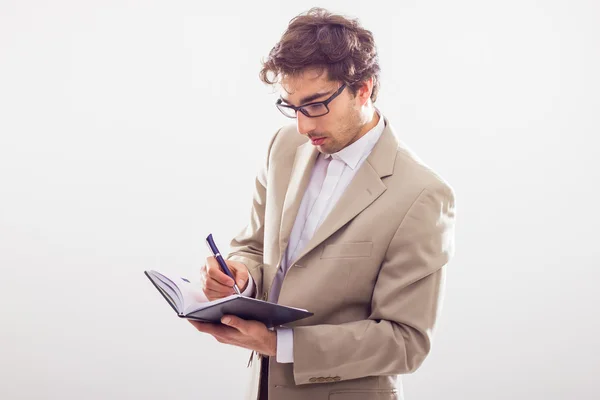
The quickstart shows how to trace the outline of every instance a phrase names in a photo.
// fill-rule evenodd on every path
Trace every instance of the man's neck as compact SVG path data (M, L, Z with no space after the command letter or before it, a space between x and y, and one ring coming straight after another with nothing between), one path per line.
M365 114L368 115L368 116L358 135L357 140L362 137L368 132L376 126L379 122L380 117L378 112L377 112L373 106L371 106L370 108L369 106L369 111L365 111Z

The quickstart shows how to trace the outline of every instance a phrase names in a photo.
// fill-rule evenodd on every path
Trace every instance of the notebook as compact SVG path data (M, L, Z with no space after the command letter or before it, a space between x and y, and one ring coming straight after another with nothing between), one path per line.
M209 322L220 323L221 317L225 315L234 315L246 320L254 320L262 322L269 328L287 324L291 322L312 316L314 314L303 309L280 305L237 294L211 301L207 300L198 285L183 277L168 276L154 270L144 271L144 273L175 311L180 318Z

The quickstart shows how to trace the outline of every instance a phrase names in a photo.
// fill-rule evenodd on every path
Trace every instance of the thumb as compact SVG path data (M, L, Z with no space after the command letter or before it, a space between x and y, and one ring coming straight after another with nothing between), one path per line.
M242 290L246 287L245 286L249 279L247 269L243 268L239 268L241 269L236 269L235 273L236 281L237 286Z
M247 321L244 320L238 317L230 315L226 315L221 318L221 322L224 324L236 329L242 333L246 333L247 329Z
M237 279L237 285L240 290L244 290L247 282L247 278L243 278L239 277Z

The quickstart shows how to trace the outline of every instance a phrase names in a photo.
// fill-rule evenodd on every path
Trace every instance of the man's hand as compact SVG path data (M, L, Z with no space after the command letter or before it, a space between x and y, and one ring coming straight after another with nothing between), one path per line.
M264 355L271 356L276 356L277 352L277 333L268 329L263 323L256 321L244 320L235 316L227 315L220 320L225 325L188 320L193 325L201 332L209 333L221 343L233 345L256 351Z
M206 263L201 269L201 279L203 292L209 301L229 296L235 293L233 287L234 281L220 269L220 267L214 255L206 258ZM240 262L225 260L225 262L236 279L236 283L241 293L245 290L249 280L248 271L246 265Z

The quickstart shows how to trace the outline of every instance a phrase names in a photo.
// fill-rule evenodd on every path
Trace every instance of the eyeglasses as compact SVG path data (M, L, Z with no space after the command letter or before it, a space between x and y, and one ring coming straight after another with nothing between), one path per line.
M276 105L283 115L290 118L297 118L297 112L299 111L306 116L311 118L318 117L325 115L330 112L328 104L332 101L339 95L341 94L346 87L344 83L340 88L327 99L323 101L310 103L298 107L284 104L282 99L277 99Z

